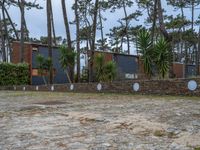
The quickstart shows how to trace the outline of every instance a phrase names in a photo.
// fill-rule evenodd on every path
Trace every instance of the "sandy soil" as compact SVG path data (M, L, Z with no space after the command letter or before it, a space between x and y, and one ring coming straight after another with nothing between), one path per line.
M195 150L200 147L200 98L191 97L147 96L130 95L98 94L47 93L17 92L0 91L0 150L76 150L85 150L89 149L94 150Z

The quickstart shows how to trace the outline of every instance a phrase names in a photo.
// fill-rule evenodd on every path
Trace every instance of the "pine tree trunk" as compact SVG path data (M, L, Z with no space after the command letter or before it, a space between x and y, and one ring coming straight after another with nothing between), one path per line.
M62 5L62 9L64 22L66 34L67 40L67 44L69 49L72 49L71 35L70 32L69 24L68 20L66 7L65 0L61 0Z
M54 22L53 11L52 7L52 3L50 0L50 8L51 18L51 22L53 35L53 42L55 46L57 46L56 37L55 29Z
M128 17L125 4L124 3L123 1L123 7L125 18L125 20L126 24L125 22L126 27L125 25L125 30L127 41L127 46L128 54L130 54L130 41L128 31L129 24L127 18Z
M196 73L198 77L200 74L199 64L200 54L200 28L199 26L198 40L198 47L196 59Z
M158 8L158 17L160 26L160 30L166 40L170 45L169 52L171 57L170 60L170 66L169 73L169 77L172 78L174 77L173 66L173 59L172 48L172 44L171 46L172 42L172 38L168 33L165 26L164 21L164 19L162 7L161 0L157 0Z
M62 8L64 22L66 34L67 41L67 45L70 50L73 51L72 46L71 36L69 24L67 13L66 7L65 0L61 0ZM72 66L72 68L71 66L69 70L66 71L69 71L70 80L73 81L74 77L74 66Z
M8 30L5 14L5 9L3 6L2 10L3 19L4 27L4 41L5 47L4 45L5 49L3 49L3 58L5 62L8 62L8 58L10 54L11 50L10 39L8 32ZM3 4L4 6L5 0L3 2ZM7 42L7 47L6 45Z
M101 46L103 51L105 51L105 49L104 45L105 45L104 41L104 37L103 26L101 12L101 8L99 8L99 18L100 24L101 38Z
M92 82L94 81L93 76L93 70L94 56L95 47L96 35L97 20L98 11L99 1L100 0L96 0L95 2L94 15L93 23L92 34L92 41L91 54L90 61L90 65L89 72L90 70L89 77L89 81Z
M1 7L3 7L8 18L13 30L15 34L15 36L17 40L18 41L19 41L19 37L17 31L15 27L9 14L7 10L7 8L6 10L4 6Z
M79 83L80 81L80 23L78 11L78 6L79 8L78 4L78 0L75 0L75 11L76 25L76 41L77 55L77 79Z
M52 57L52 34L51 19L51 5L50 7L51 0L47 0L46 4L47 6L46 5L47 13L47 25L48 39L48 53L49 57L53 62ZM50 68L49 83L52 84L53 84L53 66L50 67Z
M0 27L1 41L1 48L2 52L1 50L2 61L5 62L6 61L6 57L5 52L6 54L5 40L5 25L2 24L3 21L4 23L4 18L1 19L1 15L0 17ZM2 8L2 15L3 13L3 6Z
M191 24L191 28L193 32L194 30L194 6L195 8L194 4L194 0L191 0L192 6L192 17L191 20L192 18Z
M24 61L24 30L25 32L24 23L25 25L24 18L25 18L24 15L24 0L19 1L19 0L18 1L18 6L19 4L21 15L21 30L20 45L20 62L23 63Z
M152 36L151 39L152 44L154 41L155 30L157 17L157 0L155 0L154 3L153 17L152 31L151 36Z

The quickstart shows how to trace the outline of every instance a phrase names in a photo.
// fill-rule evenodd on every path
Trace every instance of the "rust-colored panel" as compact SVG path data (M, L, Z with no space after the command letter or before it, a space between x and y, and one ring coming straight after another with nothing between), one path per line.
M31 75L34 76L41 76L41 74L39 74L39 70L34 68L33 70L32 68ZM47 76L48 76L48 70L44 70L42 75ZM54 67L53 72L53 76L56 76L56 69Z
M34 76L39 76L38 69L32 69L32 71L31 75Z
M11 62L16 64L19 63L20 63L20 43L18 42L13 42L12 46L13 50L11 54ZM31 65L31 59L32 53L31 55L32 48L31 44L25 43L24 46L24 52L23 59L24 57L24 62L29 63L27 64Z
M174 73L176 78L183 78L183 74L184 72L183 71L184 65L179 63L173 63L173 71Z

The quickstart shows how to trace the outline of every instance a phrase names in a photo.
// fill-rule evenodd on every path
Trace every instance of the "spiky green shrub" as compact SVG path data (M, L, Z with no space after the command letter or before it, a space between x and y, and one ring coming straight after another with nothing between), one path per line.
M160 38L156 43L154 47L154 59L156 60L154 60L158 70L159 75L161 76L159 77L165 78L165 77L169 70L169 61L170 57L169 59L170 55L169 50L169 45L164 38Z
M105 62L105 56L102 54L98 54L95 58L95 68L96 80L99 82L103 81L104 82L109 82L107 81L111 82L116 78L117 70L116 64L113 61Z
M138 34L137 42L138 46L138 49L141 56L141 60L142 60L144 66L144 70L145 74L146 74L150 77L152 76L153 72L152 65L153 67L153 58L152 60L153 54L153 45L151 41L151 37L150 33L145 30L141 30Z
M141 56L141 59L143 63L144 67L144 71L150 78L153 74L153 70L156 70L161 78L165 78L165 77L169 70L170 55L169 48L169 43L163 38L162 37L158 39L155 43L155 46L151 41L151 36L149 32L145 30L141 30L138 34L138 40L137 38L139 52Z

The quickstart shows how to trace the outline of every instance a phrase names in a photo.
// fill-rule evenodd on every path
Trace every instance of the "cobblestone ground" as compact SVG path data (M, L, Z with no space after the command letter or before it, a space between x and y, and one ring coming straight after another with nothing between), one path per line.
M74 150L78 149L83 150L155 150L199 150L200 146L200 98L182 97L170 97L126 95L102 94L83 94L61 93L34 93L10 92L0 91L0 150Z

